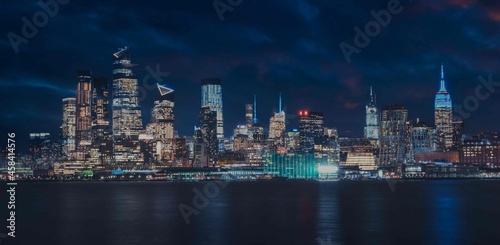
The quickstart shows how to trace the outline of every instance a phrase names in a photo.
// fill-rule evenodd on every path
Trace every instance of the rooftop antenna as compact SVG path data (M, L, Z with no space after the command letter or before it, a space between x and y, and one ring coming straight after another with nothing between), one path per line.
M254 105L253 110L254 108L254 113L253 120L254 124L257 123L256 110L257 112L256 99L256 95L254 95Z
M277 112L281 113L282 109L282 104L281 91L279 94L279 111Z

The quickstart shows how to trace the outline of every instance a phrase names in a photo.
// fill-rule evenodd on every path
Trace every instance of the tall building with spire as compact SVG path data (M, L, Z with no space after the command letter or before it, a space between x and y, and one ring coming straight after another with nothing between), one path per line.
M132 68L136 65L131 63L130 55L128 47L118 49L120 50L113 54L114 59L113 68L113 93L112 112L113 124L114 152L115 161L118 165L127 163L134 164L143 164L143 159L138 140L140 131L143 129L141 109L139 103L139 96L138 83L137 79L133 73Z
M434 109L436 131L437 137L437 149L440 151L446 151L450 150L453 146L453 127L452 104L452 100L450 95L446 89L443 64L441 64L441 73L440 88L435 97L435 111Z
M368 104L366 106L366 119L365 136L367 139L376 140L376 141L378 145L379 135L379 114L378 110L376 106L376 96L373 92L373 90L371 86L370 87L370 100Z
M248 139L251 140L258 140L263 139L264 135L264 128L257 118L257 100L256 95L254 95L253 110L253 122L251 128L249 128L248 133Z
M221 80L216 78L206 78L201 80L201 107L208 107L217 114L217 138L219 142L219 151L223 151L224 142L223 113L223 104L222 95Z
M285 113L282 109L282 103L281 94L280 92L279 101L279 105L278 112L275 112L273 116L270 119L269 134L269 138L274 140L275 144L283 146L284 144L284 135L286 127L286 122Z

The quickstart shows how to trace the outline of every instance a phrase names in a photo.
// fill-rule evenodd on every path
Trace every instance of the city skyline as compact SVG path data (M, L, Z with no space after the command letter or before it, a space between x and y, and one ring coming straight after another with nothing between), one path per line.
M4 2L0 10L0 103L0 136L0 180L4 186L0 216L0 244L128 244L318 244L493 244L500 239L495 229L500 219L498 192L500 183L500 0L291 0L123 1L20 0Z
M75 90L74 71L84 69L92 70L93 75L111 78L111 53L116 52L116 47L130 46L139 84L154 70L170 74L161 78L161 82L176 90L176 127L180 135L192 135L192 127L198 123L199 103L199 80L208 77L216 77L222 80L224 107L224 134L229 136L235 126L245 122L243 105L251 103L255 94L259 102L258 118L265 123L277 109L276 97L282 92L287 115L292 118L301 109L324 112L326 126L337 127L342 136L349 130L354 137L363 137L365 111L370 85L376 90L378 107L393 103L403 104L409 109L409 119L433 122L433 98L438 88L440 64L445 63L447 86L455 103L462 103L467 96L473 95L475 87L481 82L476 77L492 74L494 81L497 64L492 54L499 51L494 37L481 39L498 24L493 11L482 3L461 4L451 1L403 3L405 9L359 54L353 55L351 64L346 62L338 45L342 41L352 39L355 33L352 28L363 25L371 19L370 10L379 11L384 5L368 3L361 6L354 3L330 4L323 2L294 2L282 10L302 32L294 33L285 28L289 23L281 20L270 26L248 18L256 9L255 5L243 3L221 22L212 8L203 5L189 6L183 2L167 8L171 17L158 17L159 23L141 17L140 13L154 7L148 4L141 5L128 23L137 24L110 29L103 15L107 10L106 5L98 6L93 2L69 4L61 7L60 11L40 33L27 44L19 46L20 52L15 54L6 39L0 53L14 57L10 62L2 61L2 90L12 91L1 98L12 102L13 107L0 109L2 131L14 131L27 136L19 141L25 145L30 132L50 132L53 137L57 135L61 120L61 99L74 96ZM497 130L494 120L487 120L498 111L497 106L500 102L497 96L490 96L465 121L467 133L471 134L481 130ZM80 10L75 26L89 24L94 28L82 28L79 33L71 33L73 37L98 36L102 38L69 42L72 38L57 28L78 9ZM324 19L327 14L340 12L345 8L361 14L362 18L356 21L345 16L335 20ZM147 95L141 103L144 124L150 121L148 110L153 104L154 96ZM483 16L463 26L453 22L455 13L470 16ZM23 27L20 18L9 18L5 32L15 32ZM35 5L16 8L16 13L29 16L41 8ZM197 27L198 33L189 35L172 25L182 20L186 27ZM443 24L431 26L416 22L424 17L442 20ZM124 18L128 12L125 7L137 7L132 3L125 3L122 11L117 11L117 18ZM265 18L278 9L276 3L268 3ZM446 23L457 30L447 35L440 34ZM198 15L195 19L181 14L189 7ZM282 36L273 35L273 27L285 30ZM142 36L152 37L144 43L140 42ZM21 73L17 67L31 67ZM209 40L200 37L220 36ZM301 11L300 4L310 7ZM313 34L314 27L321 36ZM452 52L464 49L468 52ZM16 98L11 98L9 94L16 94ZM384 47L388 41L391 48ZM485 44L469 46L470 43ZM146 89L147 94L155 93Z
M99 84L99 81L110 84L108 89L113 89L113 84L112 80L104 76L97 75L96 77L92 77L92 70L76 70L76 79L75 86L76 84L75 94L73 97L61 98L61 106L63 110L61 112L61 124L55 134L53 129L37 132L33 131L29 131L29 134L36 133L48 133L53 136L52 140L60 140L64 141L64 130L62 130L67 119L65 119L66 112L64 111L69 99L78 101L79 91L81 87L82 76L86 84L95 83ZM148 131L146 125L150 121L155 119L151 117L150 112L156 105L157 97L164 97L164 91L169 90L168 95L175 90L170 88L157 82L155 86L158 90L153 89L148 92L155 101L152 105L142 105L141 111L139 116L142 126L140 131ZM376 94L374 91L373 86L369 86L369 93L366 105L365 117L376 115L379 121L383 107L390 107L394 105L400 105L404 106L406 105L393 102L382 104L377 103ZM444 66L441 62L440 71L439 89L437 89L436 97L434 100L434 110L444 106L439 104L439 95L445 93L448 99L447 101L443 102L447 108L452 108L450 97L452 97L446 89L446 82L444 78ZM293 130L298 130L300 127L300 122L301 112L306 111L312 111L314 114L314 110L300 108L300 109L295 112L287 112L288 117L284 119L285 121L285 131L289 132ZM209 102L204 102L204 96L209 97L205 91L204 87L208 84L214 83L218 86L214 93L218 93L217 97L222 95L221 91L223 87L224 82L217 78L204 78L199 80L202 82L200 87L202 92L201 94L202 104L201 108L209 106ZM242 109L237 113L240 119L237 125L218 126L224 122L222 119L217 119L217 129L223 128L225 134L225 132L229 131L228 136L232 135L233 130L241 125L243 121L247 122L247 108L248 104L241 105ZM339 131L339 137L349 137L360 138L377 139L379 138L367 136L367 124L373 125L373 119L367 119L360 118L361 121L366 120L363 130L363 135L353 135L352 131L359 131L359 128L349 128L344 131ZM268 124L266 120L273 120L274 117L282 112L285 114L283 107L286 108L286 104L282 106L282 94L280 91L278 97L279 100L277 109L273 107L273 115L269 115L268 118L258 122L262 126L266 133L270 133L271 132ZM430 122L430 126L437 127L434 123L437 118L433 120L422 120L423 117L417 115L413 115L408 111L407 120L417 123L421 122L425 123ZM195 131L185 134L178 133L177 128L175 124L183 124L181 121L174 124L175 131L179 137L190 137L196 135ZM90 109L92 105L87 100L85 116L86 120L91 120L90 115ZM75 146L77 149L78 141L78 117L76 115ZM130 56L128 47L123 48L118 48L119 53L126 51L128 57ZM480 128L479 131L474 132L466 131L468 136L472 136L474 134L479 132L488 131ZM90 98L92 97L89 85L87 85L86 97ZM253 123L257 123L257 115L256 117L257 110L253 110ZM452 116L463 120L455 110L452 111ZM252 106L256 108L257 96L253 94L253 102ZM325 127L332 127L337 128L335 125L325 123ZM90 124L86 126L90 138ZM76 103L76 107L75 114L78 115L78 103ZM200 124L197 121L192 124L196 127ZM112 105L114 97L111 97L109 101ZM218 101L221 105L219 106L222 110L222 99ZM141 101L141 96L139 93L138 98L139 104ZM109 106L108 110L114 111L112 108L113 106ZM381 130L379 128L381 125L376 126L377 130ZM90 141L85 144L90 146ZM81 156L75 158L78 159L82 159ZM323 112L318 112L322 114L328 114ZM489 131L496 131L494 128ZM24 148L19 152L24 152ZM129 72L133 75L131 69ZM106 81L101 80L110 80L110 82ZM173 108L172 111L177 113ZM221 136L217 133L218 138ZM91 89L94 89L93 84ZM450 126L451 128L451 120L450 122ZM172 133L172 138L173 136L173 130ZM115 52L115 57L117 57ZM353 123L357 124L358 122Z

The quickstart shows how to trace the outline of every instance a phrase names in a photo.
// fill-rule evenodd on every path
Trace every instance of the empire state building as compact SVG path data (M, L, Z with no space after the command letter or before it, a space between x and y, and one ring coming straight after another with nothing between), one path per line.
M452 100L450 95L446 89L444 77L444 73L443 64L441 64L441 73L440 88L435 97L435 120L437 139L437 149L441 151L448 151L453 146L453 142L452 105Z

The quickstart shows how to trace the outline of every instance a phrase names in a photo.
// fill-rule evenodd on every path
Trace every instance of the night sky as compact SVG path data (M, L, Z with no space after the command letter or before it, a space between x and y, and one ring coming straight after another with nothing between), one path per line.
M475 89L480 83L477 77L492 74L493 80L500 82L498 71L500 64L500 5L498 1L458 0L401 1L402 12L392 16L390 23L380 31L360 53L351 55L352 63L346 62L339 45L342 41L354 45L355 27L365 28L366 23L374 19L369 12L387 9L388 0L377 1L327 0L283 0L263 1L245 0L232 11L224 13L224 21L220 19L211 0L157 1L115 1L73 0L59 7L58 13L25 44L20 44L16 55L7 36L10 31L21 36L24 16L30 20L41 8L36 1L11 1L0 3L1 29L0 50L0 127L1 135L13 131L22 145L17 148L24 151L29 132L48 132L57 137L62 118L61 114L62 98L75 96L76 84L75 72L79 69L91 69L94 76L112 76L113 53L120 47L129 46L136 73L141 85L148 73L145 68L159 66L161 71L171 73L161 81L176 90L176 128L181 136L193 134L193 126L197 125L200 105L200 79L208 77L222 78L223 88L225 134L229 135L237 124L244 122L244 103L252 103L254 93L258 100L258 119L267 126L272 112L277 110L279 92L283 93L283 102L289 115L290 128L298 124L293 115L300 109L324 112L326 126L338 128L342 136L350 129L352 136L362 137L365 117L364 107L368 100L369 86L373 85L379 107L392 103L404 104L408 109L410 120L418 118L432 124L434 96L439 88L440 64L444 62L447 87L455 104L462 104L466 97L474 94ZM467 133L471 134L481 130L497 130L500 110L500 92L496 91L487 99L465 120ZM144 116L144 124L149 123L149 112L156 95L156 90L149 90L141 104Z

